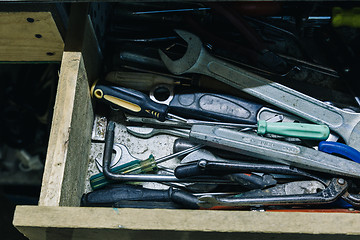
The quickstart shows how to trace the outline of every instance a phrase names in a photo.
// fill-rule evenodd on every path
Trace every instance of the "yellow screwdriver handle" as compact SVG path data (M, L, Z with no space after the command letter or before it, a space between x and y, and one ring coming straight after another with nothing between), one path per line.
M360 28L360 7L356 7L348 10L347 9L343 9L339 7L334 7L332 12L332 25L335 27L348 26L346 27Z

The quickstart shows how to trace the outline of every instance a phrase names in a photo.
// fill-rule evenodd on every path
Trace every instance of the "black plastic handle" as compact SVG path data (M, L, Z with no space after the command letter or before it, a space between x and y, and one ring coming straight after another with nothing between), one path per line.
M131 89L127 88L108 85L107 83L103 84L99 84L95 82L91 89L91 93L93 97L114 107L119 108L131 114L142 117L150 117L155 118L163 122L166 118L168 110L168 106L164 104L160 104L153 101L145 94L141 92Z
M174 171L174 175L178 178L180 179L197 176L201 176L205 175L205 171L201 168L199 167L197 162L195 163L179 166L177 166Z
M146 189L141 186L129 185L125 185L110 185L109 187L91 192L83 195L81 201L81 206L100 206L111 205L117 202L125 200L130 201L128 200L137 201L164 201L162 202L170 201L169 191L165 190Z
M173 202L180 205L184 208L189 209L199 209L198 202L199 202L198 198L193 195L192 194L182 190L173 190L171 187L170 189L170 197L172 201Z
M184 93L182 94L175 94L173 99L169 105L169 112L187 118L202 120L228 122L234 123L255 124L257 123L257 113L263 106L263 105L233 96L225 94L205 93Z
M218 171L214 169L208 169L207 165L212 163L204 160L200 160L200 161L186 165L176 167L175 172L175 176L180 179L184 178L193 177L197 177L207 175L212 175L216 176L223 175L228 179L239 184L244 187L250 189L262 189L266 187L276 185L277 181L269 175L263 178L263 177L252 174L240 173L235 172L245 172L236 170L228 169L229 171L222 169L222 171ZM226 174L231 173L233 174Z

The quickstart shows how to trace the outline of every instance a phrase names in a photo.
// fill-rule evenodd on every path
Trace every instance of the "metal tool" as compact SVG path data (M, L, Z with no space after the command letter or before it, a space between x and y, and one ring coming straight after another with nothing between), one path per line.
M301 168L343 176L347 176L356 178L360 178L360 164L354 162L343 158L332 155L306 147L285 142L241 132L235 130L213 126L195 125L191 128L190 135L190 140L199 143L203 143L206 145L223 149L262 159L268 160L276 162Z
M239 154L233 152L227 151L220 149L213 148L206 146L203 148L198 150L186 155L186 156L182 157L181 162L181 163L186 164L186 163L195 161L201 159L206 159L212 161L212 160L220 162L223 161L220 159L225 159L234 160L239 159ZM173 150L173 152L177 152L188 148L197 145L185 138L179 138L174 141ZM246 159L249 160L254 159L247 156L244 156L244 161L246 157ZM216 155L212 154L212 152L216 152Z
M264 190L256 189L242 193L236 195L236 197L244 197L267 196L289 195L306 194L312 194L317 193L324 190L326 188L325 187L324 183L320 183L319 181L309 180L311 181L295 181L287 183L281 184L279 184L273 187L268 188Z
M134 159L129 152L125 145L121 144L114 144L113 149L115 152L115 154L114 158L112 158L110 166L112 168L116 167L120 164L123 164L130 162ZM101 172L103 171L102 160L103 159L99 157L100 155L99 153L98 157L95 158L95 162L97 169ZM122 158L123 159L120 163L120 159Z
M188 154L181 160L180 164L186 164L195 162L200 160L201 159L208 160L206 161L223 162L232 163L238 161L235 159L238 159L242 157L243 156L235 153L233 153L235 157L231 160L225 159L216 155L215 155L208 150L204 149L200 149ZM177 146L175 150L175 142L174 145L174 152L177 152L178 148ZM191 146L194 144L188 144L185 146ZM183 148L181 147L179 150L180 150ZM252 158L250 158L254 160L256 159ZM213 148L213 149L217 150L214 148ZM231 153L233 152L228 152ZM249 160L251 159L246 159Z
M127 126L126 128L129 133L137 137L143 138L147 139L159 134L165 134L174 136L179 137L188 137L189 135L189 130L183 129L175 129L177 130L163 128L159 129L160 128L141 127L131 126Z
M263 121L259 121L257 134L262 135L266 133L270 133L285 136L295 137L303 139L322 140L327 139L329 135L329 131L328 127L324 125L320 125L293 123L270 123ZM181 129L177 130L161 128L140 127L132 126L127 126L126 128L129 133L135 136L143 138L149 138L155 135L160 134L167 134L180 137L187 137L190 131L186 129ZM217 122L205 122L194 120L196 121L187 121L192 124L201 125L221 125L225 127L229 126L225 123L217 124ZM230 127L235 127L240 125L244 127L249 127L254 125L237 124L231 125L230 123Z
M188 136L193 142L202 143L208 146L231 151L248 156L272 161L301 168L333 174L358 178L360 178L360 164L353 162L349 160L328 154L306 147L272 139L266 138L252 134L244 133L236 130L214 126L198 125L194 125L189 132ZM131 133L141 137L142 134L140 129L137 133L134 126ZM184 131L180 134L185 136Z
M157 159L157 161L151 154L148 159L144 160L140 160L132 156L124 145L120 144L116 144L112 146L116 153L115 157L109 164L111 168L111 172L115 174L121 174L134 173L138 174L141 173L156 172L158 169L157 164L179 156L187 154L198 149L202 147L202 145L198 145L189 149ZM102 168L99 173L90 177L90 184L94 190L95 189L100 188L108 184L110 181L106 179L103 173L104 165L96 161L97 168ZM105 153L103 157L108 157L111 159L112 154L105 156Z
M240 158L242 162L243 161L250 163L264 164L265 168L269 168L271 165L275 167L275 164L270 164L269 166L269 161L264 161L244 155L241 155L237 153L214 148L205 147L188 154L182 159L180 163L181 165L198 162L199 160L203 160L216 162L227 163L238 163ZM306 172L287 165L278 165L278 167L283 167L281 168L288 173L284 174L272 173L268 175L270 175L277 180L279 179L296 180L302 179L306 176L307 178L316 179L322 181L319 177L313 174L306 174ZM186 142L185 139L181 139L177 139L174 143L174 152L177 152L196 145L194 143ZM251 173L261 176L267 175L259 172L253 172ZM216 156L209 150L213 150L216 152ZM178 140L181 145L177 144ZM290 172L294 171L293 174Z
M266 163L258 163L238 161L232 161L222 162L210 161L203 159L199 159L198 161L182 165L177 166L174 173L176 177L180 179L205 175L205 176L210 175L219 176L228 174L257 172L258 173L283 174L303 176L304 177L317 180L320 182L324 182L323 179L315 175L294 167L291 167L287 165L276 164Z
M184 56L180 59L173 61L166 54L159 50L160 56L167 67L173 74L196 73L211 76L229 85L239 89L251 95L306 119L316 123L328 125L330 129L339 134L345 141L349 145L360 151L360 114L347 112L300 93L294 90L251 73L223 61L215 58L208 54L204 48L200 39L195 35L185 31L180 30L176 30L177 34L181 37L188 43L188 47Z
M209 196L205 196L199 197L199 206L203 208L209 208L217 206L239 207L240 206L258 206L281 205L299 205L318 204L322 204L329 203L333 202L346 192L348 186L347 182L343 179L339 178L334 178L326 188L322 191L317 193L309 194L283 195L278 195L246 197L237 196L224 198Z
M213 184L234 184L233 182L219 178L220 179L212 179L210 180L206 178L192 179L183 179L181 180L172 175L143 174L119 174L110 170L112 152L113 148L115 123L111 121L108 124L106 133L105 138L105 147L103 157L103 172L93 176L90 178L90 182L93 189L96 189L105 186L107 183L117 181L122 181L157 182L200 182L204 184L208 183ZM190 149L192 150L187 149L188 152L200 147L199 144L197 147ZM172 155L173 157L178 156L178 152ZM134 170L138 170L142 167L139 166L139 169L132 168ZM167 158L171 157L169 155Z

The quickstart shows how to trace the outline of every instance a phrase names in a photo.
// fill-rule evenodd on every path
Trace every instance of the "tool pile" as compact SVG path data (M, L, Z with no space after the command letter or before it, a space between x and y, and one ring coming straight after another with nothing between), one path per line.
M106 40L107 46L111 53L105 51L105 76L91 86L91 95L96 101L98 109L111 106L110 120L95 120L93 140L105 142L102 159L96 159L96 166L100 172L89 177L93 192L83 194L82 206L101 206L155 208L232 209L267 208L265 210L303 208L356 208L360 206L359 182L360 176L360 114L355 106L358 102L357 84L352 75L341 70L341 66L348 66L353 72L360 69L355 67L359 60L358 48L353 46L353 41L359 40L360 34L356 26L349 26L347 22L339 23L339 13L345 19L351 15L357 15L345 7L341 8L324 3L309 3L299 4L271 2L263 3L255 2L251 3L174 3L170 4L120 3L113 6L113 13ZM150 139L157 135L170 135L178 138L173 143L173 154L156 159L152 154L145 160L140 160L132 156L125 145L116 142L115 127L125 126L128 133L140 139ZM342 43L348 50L328 61L320 49L322 35L333 41L350 30L354 35ZM149 189L140 185L144 182L155 182L167 185L169 189ZM172 168L165 167L161 163L176 158L178 165ZM123 116L123 120L113 120L114 115ZM352 58L341 58L351 52Z

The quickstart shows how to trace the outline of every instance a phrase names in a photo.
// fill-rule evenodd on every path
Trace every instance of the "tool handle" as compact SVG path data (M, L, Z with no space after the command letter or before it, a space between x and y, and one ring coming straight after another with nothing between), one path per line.
M183 208L192 209L199 209L198 202L199 202L198 198L193 195L192 194L182 190L174 190L171 188L169 189L170 195L170 197L171 201L182 206Z
M154 74L150 73L131 72L117 71L112 71L107 74L105 80L107 81L123 87L130 88L139 91L150 91L155 85L162 84L174 85L174 79Z
M333 10L332 15L333 13L332 20L332 25L335 27L340 27L345 26L355 28L360 28L360 8L356 7L351 9L343 9L339 7L334 7Z
M137 116L146 117L150 117L155 118L161 121L164 121L167 115L168 107L167 105L161 104L154 102L145 94L135 90L126 88L113 86L111 85L99 84L95 82L91 89L91 93L93 97L106 103L111 105L116 108L120 108L126 112Z
M181 179L190 177L206 175L204 169L199 167L197 162L195 163L179 166L177 166L174 171L174 175L178 178Z
M147 189L140 186L131 185L127 185L113 185L109 187L102 189L97 190L83 195L81 199L81 205L84 206L110 205L116 202L124 200L130 200L153 201L170 201L170 196L168 190L161 190Z
M329 137L330 131L329 127L325 125L311 124L301 123L273 122L268 122L264 120L259 120L257 132L259 135L263 135L267 133L270 133L284 136L302 138L300 139L319 140L325 140Z
M218 170L216 169L208 169L206 165L211 164L211 162L201 167L200 165L201 159L199 162L181 166L176 167L175 172L175 176L180 179L184 178L200 176L209 175L225 175L226 178L232 181L240 184L244 187L250 189L261 189L266 187L275 185L276 181L270 175L266 178L262 178L262 177L251 174L239 173L241 172L245 172L237 169L231 169L231 166L227 169L227 167Z
M360 163L360 152L353 148L347 145L341 143L335 142L334 142L323 141L319 143L318 150L324 152L331 154L338 154L342 156L346 157L358 163Z
M240 98L226 94L204 93L185 93L181 94L175 94L173 99L169 105L169 112L186 118L203 120L228 122L235 123L239 123L256 124L257 120L257 114L263 105L259 104Z

